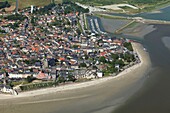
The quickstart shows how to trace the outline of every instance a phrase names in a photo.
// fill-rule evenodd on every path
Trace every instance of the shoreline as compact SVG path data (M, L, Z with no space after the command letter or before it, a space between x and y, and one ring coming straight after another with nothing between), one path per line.
M0 94L0 100L11 99L19 98L24 97L31 97L39 95L50 94L58 92L66 91L71 90L79 89L83 88L87 88L91 86L95 86L99 84L101 85L102 83L106 83L106 82L111 80L113 79L117 80L116 79L120 80L118 79L124 78L124 76L130 73L134 70L141 67L143 64L144 66L144 61L140 52L139 51L139 47L136 46L141 46L141 44L136 43L132 43L132 45L134 49L134 50L138 55L139 58L141 62L130 67L121 72L117 75L115 76L111 76L98 79L95 79L90 81L79 83L68 84L60 86L49 88L35 90L31 91L23 92L16 96L12 95L10 95ZM140 48L141 49L144 47ZM48 89L48 93L47 91Z
M0 103L0 110L4 110L4 113L11 113L15 112L20 113L29 113L32 108L32 112L39 113L66 113L71 111L77 113L112 113L118 108L125 104L128 100L130 98L134 95L143 87L144 83L148 78L148 73L150 72L151 62L148 52L144 51L143 45L139 43L134 43L133 45L134 49L138 54L141 59L141 63L139 63L123 71L116 76L114 77L108 77L87 82L78 84L71 84L59 87L42 89L30 92L25 92L17 96L4 96L0 95L0 100L2 100ZM9 106L11 106L16 109L9 109L8 110ZM39 106L42 106L40 110ZM68 88L72 88L73 89L68 89ZM74 103L75 104L70 104L70 103ZM21 105L23 106L25 107L21 107ZM46 106L48 106L48 110L47 108Z

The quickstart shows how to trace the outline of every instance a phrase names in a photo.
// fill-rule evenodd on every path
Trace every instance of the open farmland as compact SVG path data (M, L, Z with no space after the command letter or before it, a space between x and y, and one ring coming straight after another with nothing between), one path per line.
M51 3L51 0L18 0L19 5L19 9L26 8L24 7L29 7L31 5L38 6L42 6L47 5ZM0 0L0 2L8 1L11 5L11 7L14 7L16 3L16 0ZM61 0L55 0L56 3L60 3L63 1Z

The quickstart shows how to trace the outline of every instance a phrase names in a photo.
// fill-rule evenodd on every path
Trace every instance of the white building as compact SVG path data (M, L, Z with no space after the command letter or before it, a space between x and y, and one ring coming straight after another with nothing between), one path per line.
M101 72L97 72L97 77L102 78L103 77L103 73Z
M6 86L4 86L1 90L1 92L6 93L11 93L12 91L12 89L10 87Z
M34 7L35 6L31 5L31 13L33 13Z

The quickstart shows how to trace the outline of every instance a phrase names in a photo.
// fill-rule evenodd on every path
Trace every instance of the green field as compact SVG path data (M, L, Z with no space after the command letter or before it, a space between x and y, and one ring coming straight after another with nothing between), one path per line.
M162 2L170 1L170 0L62 0L65 1L71 1L78 2L86 4L89 4L94 5L92 4L97 5L97 4L100 5L107 5L119 3L123 3L134 4L156 4Z
M42 6L47 5L51 3L51 0L18 0L19 5L19 9L26 8L24 7L29 7L31 5L38 6ZM0 2L8 1L12 6L15 5L16 0L0 0ZM56 3L60 3L63 1L61 0L55 0Z
M101 6L106 5L117 4L124 3L133 5L138 7L139 8L141 9L137 10L133 10L130 8L127 9L126 7L125 10L129 10L127 11L134 13L142 12L146 12L154 9L158 7L163 6L170 4L170 0L63 0L63 2L73 1L74 2L78 2L84 4L95 6Z

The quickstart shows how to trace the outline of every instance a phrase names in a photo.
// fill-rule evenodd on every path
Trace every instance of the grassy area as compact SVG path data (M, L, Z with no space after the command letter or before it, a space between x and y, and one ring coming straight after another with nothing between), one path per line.
M100 6L107 5L118 4L122 3L129 4L133 5L139 8L139 10L135 10L131 8L124 7L123 9L127 11L125 12L133 13L146 12L156 9L158 7L162 6L162 7L166 6L170 4L170 0L64 0L62 1L66 1L81 2L79 3L95 6Z
M140 9L134 9L130 7L126 6L119 7L122 9L127 13L132 14L138 13L142 10Z
M38 6L42 6L47 5L51 3L51 0L18 0L19 5L19 9L26 8L24 7L29 7L31 5ZM0 0L0 2L8 1L12 6L16 6L15 5L16 0ZM63 1L61 0L55 0L55 3L60 3Z
M87 30L91 29L90 28L87 17L87 14L85 14L86 16L85 15L86 19L85 17L85 22Z
M157 3L153 4L145 4L141 5L141 11L139 12L147 12L158 9L165 7L170 5L170 0L164 0L166 1L161 1Z
M7 34L0 34L0 37L2 37L6 35Z
M52 81L49 81L47 82L35 83L27 84L20 86L21 90L21 91L25 91L36 90L37 89L51 87L55 85L56 84Z
M86 22L84 15L83 16L83 20L84 26L84 30L87 30L87 27L85 22Z
M127 18L126 17L118 16L110 15L98 13L93 14L98 17L100 17L108 19L122 19L120 20L126 19L127 21Z
M78 22L78 27L82 34L82 31L83 33L82 27L79 21Z

